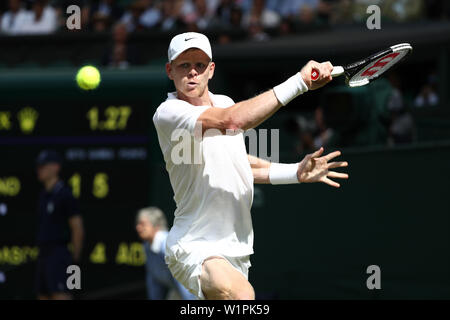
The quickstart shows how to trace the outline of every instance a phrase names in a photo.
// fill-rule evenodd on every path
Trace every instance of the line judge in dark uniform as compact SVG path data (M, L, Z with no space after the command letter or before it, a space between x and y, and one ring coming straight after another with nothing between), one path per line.
M37 177L44 187L39 197L38 206L38 223L37 244L39 248L39 255L37 261L36 286L38 299L66 300L73 299L66 285L68 274L66 273L68 265L78 264L80 260L84 233L82 220L79 209L78 203L73 196L70 188L66 186L59 176L62 164L62 157L56 152L52 150L43 150L36 159ZM72 252L67 248L70 242L72 246Z

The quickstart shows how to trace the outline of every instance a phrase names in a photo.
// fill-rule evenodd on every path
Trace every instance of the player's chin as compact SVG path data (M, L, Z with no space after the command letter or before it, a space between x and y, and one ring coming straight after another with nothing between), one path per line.
M200 88L196 87L189 86L185 88L184 94L189 97L197 97L199 94L199 89Z

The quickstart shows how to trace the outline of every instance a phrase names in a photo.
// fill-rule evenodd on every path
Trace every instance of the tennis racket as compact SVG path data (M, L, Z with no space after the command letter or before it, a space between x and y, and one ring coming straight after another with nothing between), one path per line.
M346 78L346 84L351 87L356 87L366 85L380 76L389 69L408 55L412 50L412 46L408 43L403 43L401 44L395 45L359 61L343 66L334 66L331 76L336 77L345 74ZM311 75L311 80L314 81L319 78L319 72L317 69L313 69Z

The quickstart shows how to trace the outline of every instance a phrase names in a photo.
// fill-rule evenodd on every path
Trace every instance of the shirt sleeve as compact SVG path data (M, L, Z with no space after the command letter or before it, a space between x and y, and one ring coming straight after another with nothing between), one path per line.
M192 106L186 103L168 103L163 105L159 107L154 116L153 121L156 127L161 131L168 137L172 137L171 136L174 130L179 129L187 130L191 135L194 135L194 130L198 119L201 114L211 106Z

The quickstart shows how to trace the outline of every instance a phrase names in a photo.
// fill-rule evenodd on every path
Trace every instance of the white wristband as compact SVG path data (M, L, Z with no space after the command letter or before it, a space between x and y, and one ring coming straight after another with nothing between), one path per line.
M302 77L299 72L284 82L274 87L273 90L276 96L280 103L284 106L288 104L292 100L299 95L304 93L308 91L308 88Z
M269 177L270 183L275 185L278 184L291 184L300 183L298 179L297 174L299 164L297 163L290 164L276 163L271 163L269 170Z

